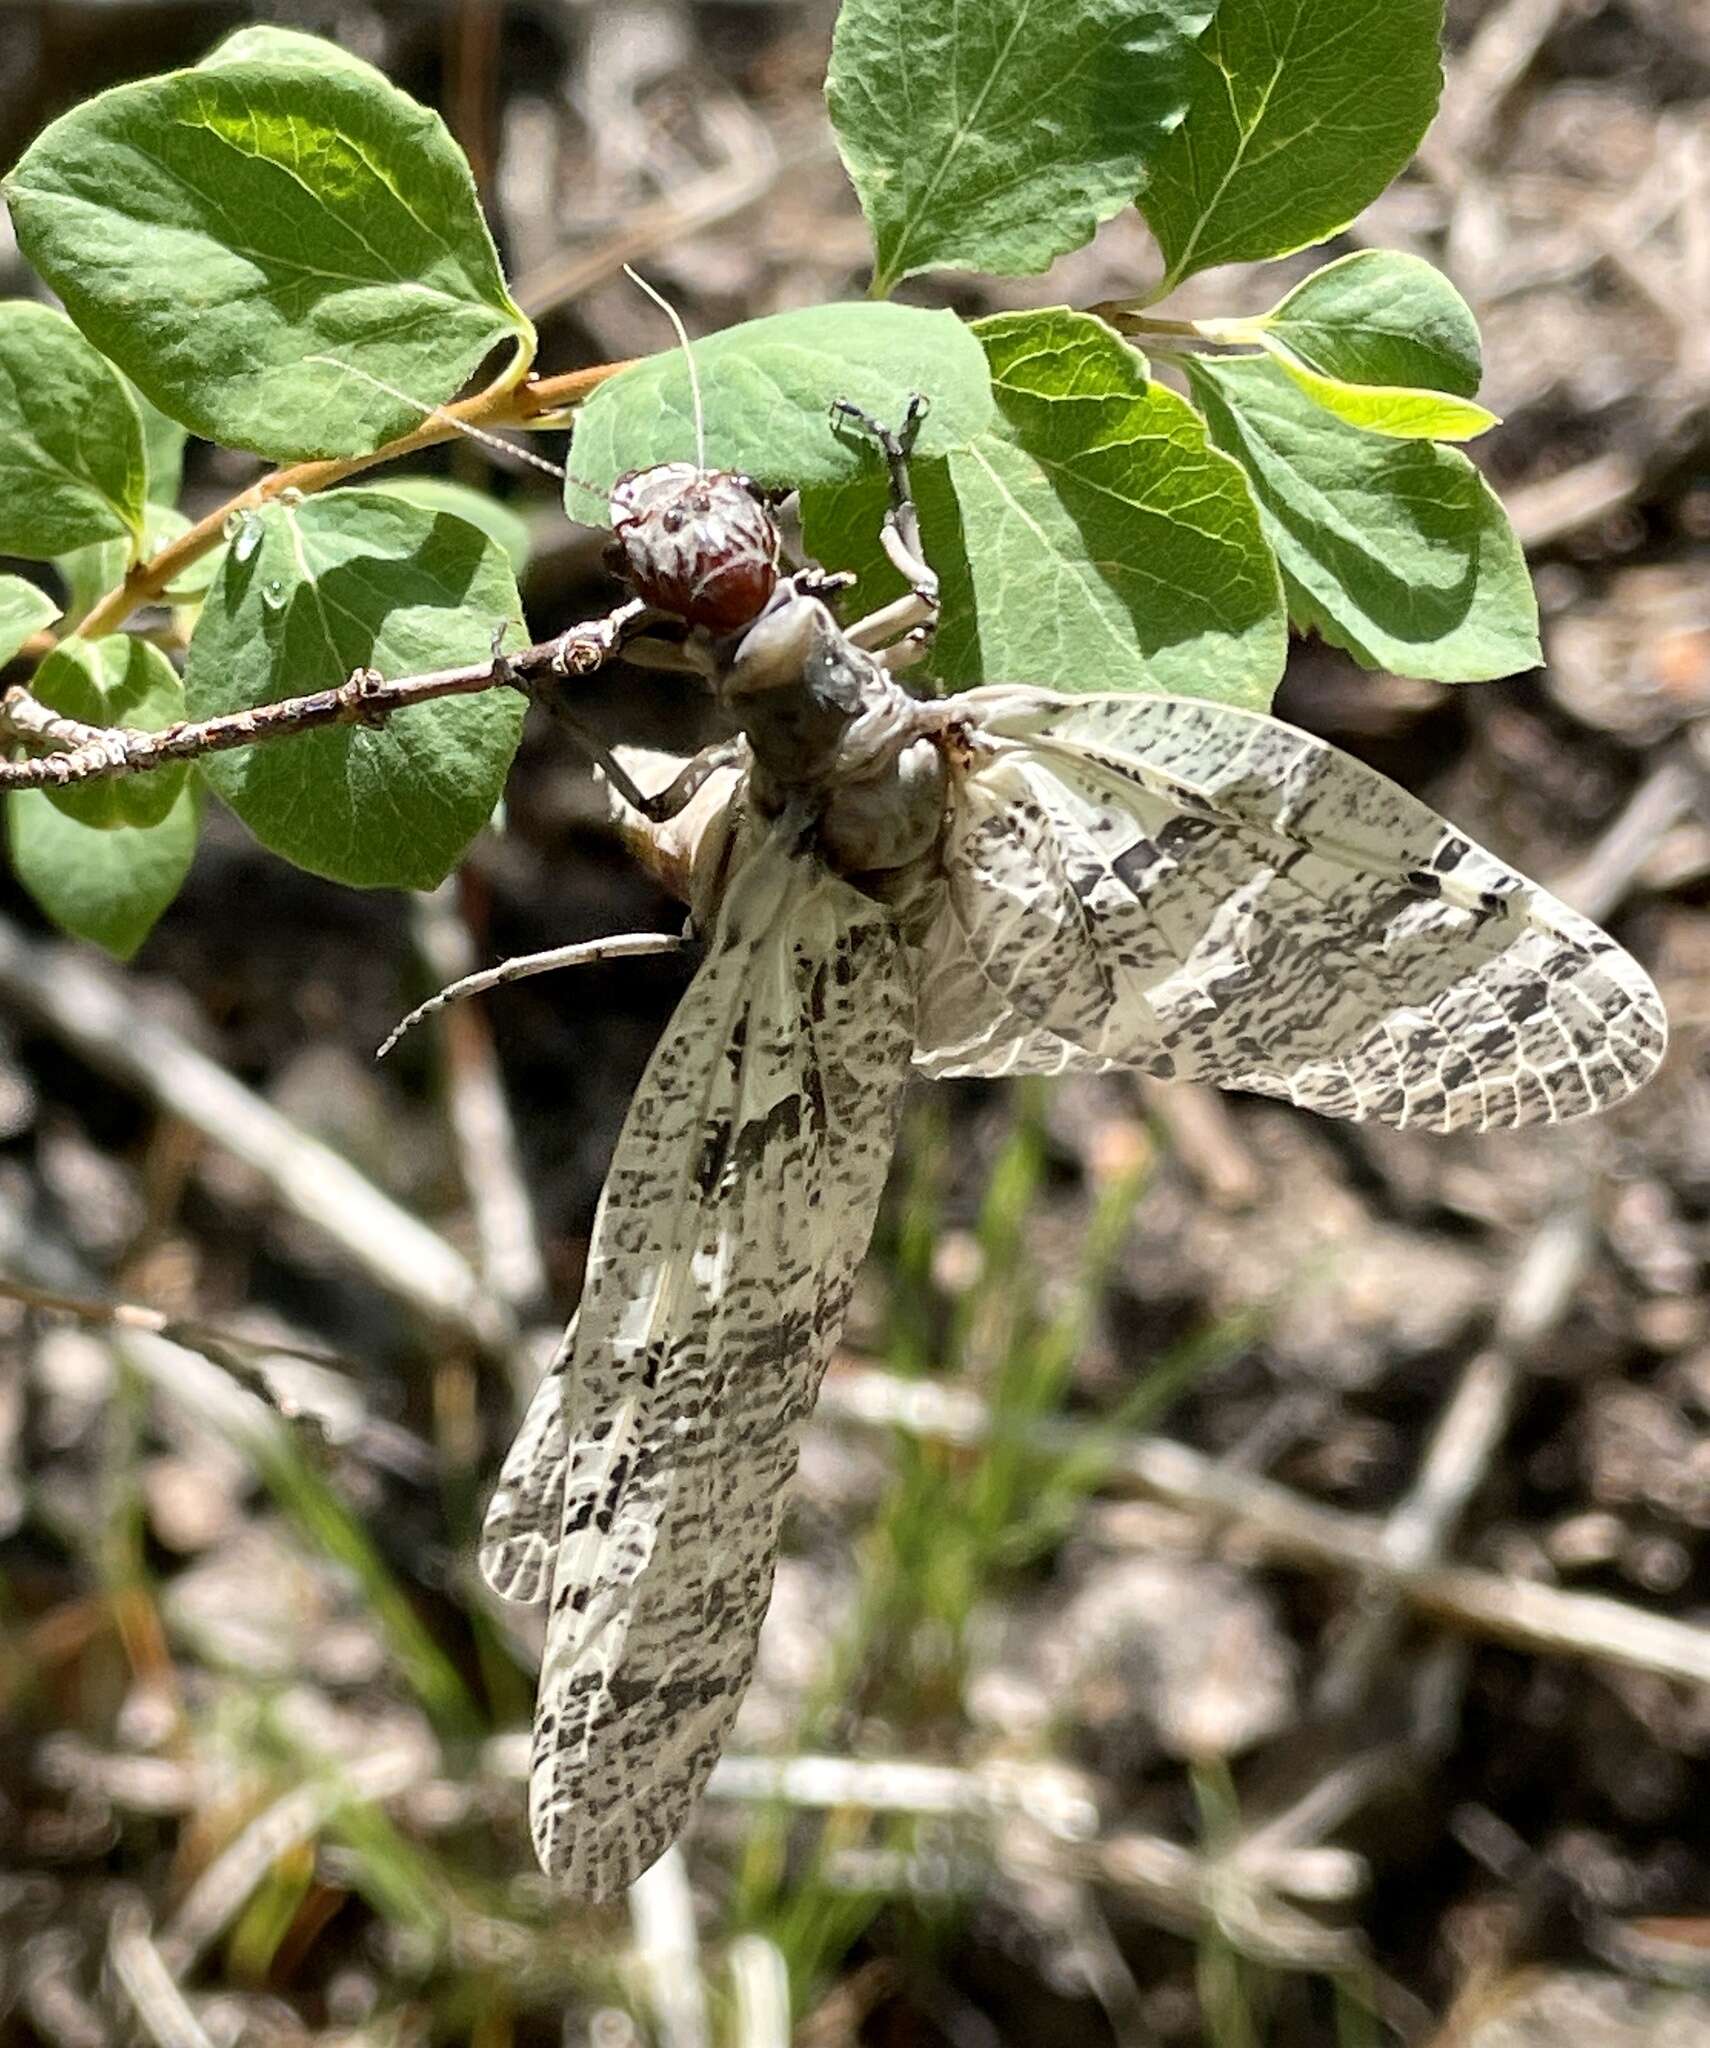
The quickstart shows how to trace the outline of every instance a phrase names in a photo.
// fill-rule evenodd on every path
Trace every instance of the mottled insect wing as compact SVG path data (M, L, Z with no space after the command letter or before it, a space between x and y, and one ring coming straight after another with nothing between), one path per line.
M522 1425L506 1457L484 1519L478 1558L481 1571L492 1591L511 1602L532 1603L547 1597L561 1534L568 1437L565 1412L566 1374L575 1345L578 1321L573 1317L533 1394Z
M542 1865L594 1899L620 1892L674 1840L703 1786L747 1686L772 1579L787 1484L880 1199L913 1042L913 997L891 917L811 858L770 837L735 872L703 962L653 1057L625 1120L596 1218L582 1302L561 1375L562 1402L543 1392L501 1484L483 1558L496 1582L537 1588L547 1555L542 1511L558 1501L560 1519L536 1722L529 1811Z
M511 1597L551 1596L529 1804L541 1862L595 1899L624 1888L675 1838L710 1772L748 1682L772 1580L786 1486L882 1192L904 1072L987 1074L1122 1066L1274 1095L1327 1114L1448 1130L1559 1121L1609 1106L1647 1079L1665 1046L1664 1012L1649 979L1615 943L1374 772L1278 721L1200 700L988 690L961 696L943 743L950 776L936 915L899 924L778 830L723 854L728 791L715 796L719 859L700 861L700 821L678 864L686 873L729 874L708 953L632 1102L598 1212L582 1306L503 1471L483 1541L482 1568Z
M953 763L944 909L919 950L919 1065L932 1074L1038 1072L1118 1066L1278 1096L1323 1114L1443 1130L1521 1126L1589 1115L1632 1092L1653 1072L1666 1043L1665 1015L1650 979L1611 938L1483 850L1385 778L1289 725L1210 701L1126 695L1082 698L999 688L961 697L974 740Z

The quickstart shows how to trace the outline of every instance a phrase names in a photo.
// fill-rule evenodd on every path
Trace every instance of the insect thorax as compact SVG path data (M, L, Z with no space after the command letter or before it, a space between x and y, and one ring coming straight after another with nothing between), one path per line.
M937 743L926 730L938 720L894 680L880 661L853 642L817 597L794 592L781 598L744 636L722 685L723 699L743 724L754 757L750 785L756 807L765 815L779 815L791 802L804 802L817 814L818 849L834 871L858 881L907 867L935 850L944 822L947 777Z

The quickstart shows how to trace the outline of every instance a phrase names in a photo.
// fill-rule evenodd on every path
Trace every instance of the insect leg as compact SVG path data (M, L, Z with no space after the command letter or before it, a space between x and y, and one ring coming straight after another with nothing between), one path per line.
M720 741L700 750L664 789L645 795L616 755L568 713L565 721L623 802L654 825L663 824L679 815L710 775L722 767L740 765L746 751L741 740Z
M376 1059L383 1058L410 1028L457 1000L528 977L568 967L619 959L654 956L682 950L690 943L686 935L656 932L621 934L575 943L528 955L517 956L454 981L403 1018L377 1050Z
M713 769L724 764L726 756L715 748L716 759L698 756L667 789L647 797L598 734L555 692L539 692L547 708L594 763L625 803L656 824L676 816ZM708 674L708 656L694 640L683 642L633 640L623 651L636 665L662 668L675 673L692 673L705 680ZM640 623L652 623L658 615L639 604L632 609ZM601 624L624 623L632 608L628 607ZM502 663L503 656L495 653L495 663ZM572 628L572 636L583 629Z
M849 638L866 649L882 648L886 667L896 669L924 656L936 631L940 606L940 580L925 560L917 510L909 481L908 464L928 403L920 393L910 398L901 428L894 431L847 399L833 402L833 417L849 420L874 437L887 467L891 498L880 539L889 560L910 585L909 594L850 627Z
M723 767L739 765L745 757L746 744L741 738L709 745L690 759L676 777L662 790L633 804L654 824L663 823L678 815L712 774ZM626 791L619 789L625 801L632 802Z

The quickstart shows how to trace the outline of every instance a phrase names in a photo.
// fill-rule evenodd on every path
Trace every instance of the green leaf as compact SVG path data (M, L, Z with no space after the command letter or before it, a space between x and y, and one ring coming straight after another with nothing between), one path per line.
M1203 424L1183 398L1148 380L1144 360L1092 316L1057 309L999 316L976 324L991 367L999 419L969 445L915 472L926 553L943 580L944 612L932 668L951 687L1003 681L1090 692L1127 689L1198 695L1260 708L1268 706L1286 660L1286 621L1277 573L1241 470L1206 441ZM858 569L862 607L882 602L899 587L877 547L885 494L874 465L857 486L803 492L804 529L810 551L831 566Z
M59 607L34 584L18 575L0 574L0 668L10 662L33 634L43 630L61 615Z
M809 308L741 323L693 346L705 410L706 457L709 467L742 471L769 486L820 484L853 478L871 460L871 441L830 420L832 400L846 397L888 423L900 423L910 395L921 391L932 401L917 444L925 457L966 442L991 420L992 402L984 353L964 322L951 313L872 303L841 303ZM566 502L574 517L588 493L602 501L616 475L662 462L696 458L692 397L685 354L679 349L651 357L602 384L577 416Z
M1281 563L1292 615L1369 666L1450 683L1507 676L1540 663L1536 603L1520 546L1494 493L1464 455L1426 442L1388 440L1350 427L1307 400L1280 369L1262 357L1190 361L1187 373L1214 440L1243 464L1254 487L1265 532Z
M837 21L827 82L827 101L843 159L875 236L875 295L918 271L952 266L1011 275L1043 272L1056 256L1089 241L1098 225L1130 203L1151 159L1185 107L1189 51L1213 12L1212 0L951 0L845 0Z
M1477 403L1433 391L1339 381L1314 371L1269 334L1260 338L1268 354L1310 400L1356 428L1394 438L1462 441L1475 438L1499 423L1498 417Z
M1186 277L1216 265L1278 257L1336 234L1385 188L1410 159L1434 114L1441 89L1441 0L1222 0L1191 61L1186 115L1155 155L1138 201L1160 245L1167 270L1154 297L1162 297Z
M163 821L150 827L123 826L105 830L86 825L65 814L40 790L13 791L7 799L7 829L12 860L18 879L48 917L68 932L92 940L123 960L129 959L179 890L193 858L199 825L198 795L193 782L182 787Z
M84 724L157 731L185 716L184 689L166 654L136 636L120 633L92 641L68 637L43 660L32 681L32 691L47 707ZM48 792L50 801L68 816L93 829L159 824L174 806L188 771L180 765L141 774L93 781Z
M170 507L176 504L181 485L184 451L188 436L185 428L160 410L139 389L125 380L132 400L138 411L142 427L147 499L151 504Z
M297 504L273 503L260 511L209 591L191 643L186 683L191 716L201 719L337 685L361 667L395 678L483 660L498 626L508 623L506 645L524 644L516 582L501 549L463 519L369 489L328 492ZM409 709L378 727L340 726L207 757L204 775L265 845L312 872L358 886L432 887L449 872L496 802L518 740L525 708L519 692L497 689Z
M229 33L199 64L197 69L212 70L256 62L276 62L298 65L338 65L385 85L389 83L381 71L333 41L307 33L268 24L252 24Z
M124 541L100 541L67 551L55 558L53 565L65 580L67 592L64 616L72 628L82 620L105 593L116 586L124 574L129 551Z
M142 427L130 395L111 366L62 314L28 300L0 301L0 552L38 561L106 536L136 536L141 530L145 488Z
M462 519L482 531L504 551L514 576L520 577L526 567L530 549L530 533L526 519L489 494L440 476L392 476L369 487L432 511L444 511Z
M1214 319L1197 322L1198 332L1217 341L1262 346L1309 397L1352 425L1401 438L1470 439L1499 423L1495 414L1472 402L1482 370L1478 331L1472 313L1447 279L1422 259L1394 252L1365 250L1322 268L1285 296L1269 313L1249 319Z
M5 184L21 246L84 331L166 413L205 437L282 461L367 451L418 422L421 414L325 356L431 404L451 397L490 349L510 338L531 349L532 327L508 296L466 161L440 120L364 65L283 56L273 52L120 86L74 108L42 132Z
M1346 256L1309 275L1252 326L1276 339L1311 370L1345 383L1420 389L1471 399L1477 394L1482 374L1480 338L1472 310L1443 274L1423 259L1395 251L1369 250ZM1230 323L1211 323L1212 330Z

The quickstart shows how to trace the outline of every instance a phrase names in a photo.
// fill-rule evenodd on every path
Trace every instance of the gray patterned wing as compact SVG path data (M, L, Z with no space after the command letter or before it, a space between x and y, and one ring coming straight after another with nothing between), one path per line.
M943 909L920 949L919 1065L936 1074L1120 1066L1279 1096L1322 1113L1439 1129L1508 1127L1591 1114L1630 1093L1652 1073L1665 1045L1666 1021L1650 979L1613 941L1372 770L1282 722L1202 700L1129 696L1076 698L1003 689L967 693L968 744L952 749L953 788Z
M529 1810L541 1863L589 1897L607 1898L626 1886L674 1840L705 1783L747 1685L771 1586L787 1483L880 1201L913 1040L913 994L891 915L813 862L767 839L731 882L705 959L649 1064L622 1130L597 1215L575 1336L564 1372L562 1516L537 1707ZM531 1451L540 1499L551 1497L550 1411ZM524 1515L516 1579L532 1579L537 1532Z
M478 1559L486 1583L502 1598L521 1603L533 1603L547 1597L562 1530L564 1484L569 1452L565 1414L566 1376L576 1340L577 1320L573 1318L533 1394L524 1419L506 1457L484 1519Z
M546 1598L559 1545L569 1444L565 1417L566 1375L574 1350L577 1326L574 1317L532 1397L524 1420L507 1455L485 1517L479 1551L480 1568L489 1585L501 1597L525 1604ZM641 816L608 784L614 822L626 843L651 875L686 901L696 893L696 878L717 872L742 813L741 778L734 770L716 769L687 805L670 819L656 823ZM645 791L661 792L692 764L685 758L621 744L615 753L628 775Z

